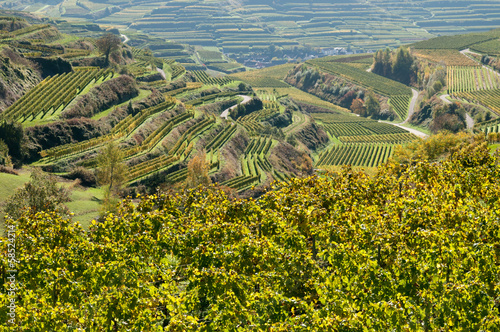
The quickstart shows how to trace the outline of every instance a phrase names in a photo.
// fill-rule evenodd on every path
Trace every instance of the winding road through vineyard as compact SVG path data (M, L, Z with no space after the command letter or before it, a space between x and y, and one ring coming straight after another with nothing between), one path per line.
M428 135L422 132L415 129L404 127L403 124L406 124L414 113L415 111L416 102L419 94L417 90L413 89L412 90L412 98L411 100L407 118L402 122L398 124L382 121L378 121L393 125L403 129L419 137L423 138L428 137Z
M238 96L243 98L243 101L240 103L229 108L222 112L223 113L219 116L222 118L227 119L230 111L235 108L239 105L241 104L245 104L249 102L252 98L248 96L244 95L238 95Z

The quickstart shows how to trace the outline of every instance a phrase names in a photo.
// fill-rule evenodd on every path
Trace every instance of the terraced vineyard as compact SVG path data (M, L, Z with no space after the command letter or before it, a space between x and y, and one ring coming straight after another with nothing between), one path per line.
M400 144L404 144L412 141L418 138L413 134L405 131L405 133L383 134L372 135L346 136L341 136L337 138L343 143L366 143L364 142L373 143Z
M489 108L494 111L498 115L500 115L500 89L495 89L493 90L482 90L466 92L455 93L456 97L462 98L470 102L481 104Z
M186 72L185 67L184 67L181 65L176 63L171 65L172 71L171 75L171 79L174 80L178 78Z
M2 113L0 118L23 122L33 120L38 118L42 119L46 116L61 112L86 86L93 81L95 82L106 79L113 76L113 72L106 69L85 69L81 70L76 70L72 72L48 77Z
M449 49L462 50L471 47L472 45L488 41L493 39L496 37L489 34L466 34L468 35L447 36L443 36L420 42L413 44L414 49Z
M403 120L407 117L411 100L411 96L407 95L394 95L389 99L389 103L398 116Z
M496 118L498 119L495 119L477 124L474 127L475 130L484 132L486 135L490 133L496 133L500 132L500 118Z
M237 120L237 123L243 126L247 131L251 133L255 133L260 131L264 128L259 122L264 121L280 112L278 106L274 103L272 103L270 108L265 108L263 110L251 113L242 117ZM275 106L276 108L271 107ZM269 107L269 103L268 106Z
M412 51L413 55L423 58L436 63L442 63L448 66L478 66L477 62L471 59L463 54L458 50L454 49L416 49Z
M356 142L365 140L367 142L398 142L403 141L407 142L415 139L415 136L402 128L386 123L378 122L373 120L348 116L339 116L334 114L312 113L313 118L320 122L327 131L329 133L333 136L344 142Z
M494 40L491 40L480 43L475 44L471 46L471 50L485 54L492 55L496 55L496 56L500 55L500 44L497 39L492 39Z
M350 66L344 63L336 62L331 58L327 58L329 57L316 60L310 60L305 63L312 65L317 66L324 71L344 78L364 87L368 88L382 95L386 96L407 95L411 96L411 89L403 84L369 72L361 69Z
M490 69L478 66L474 67L468 66L465 67L449 66L447 68L447 78L448 94L456 94L462 92L469 92L479 90L491 90L500 88L500 75Z
M282 80L297 64L293 63L247 72L239 72L227 77L211 77L211 71L191 69L202 68L198 58L194 64L186 60L187 65L193 64L184 78L185 67L173 58L167 60L154 58L152 54L159 45L152 43L152 49L131 49L137 60L126 68L135 76L141 89L157 90L155 98L166 97L166 101L155 106L142 109L144 95L118 105L127 113L105 110L106 114L119 115L119 120L111 122L112 130L107 129L102 136L75 143L58 146L42 151L38 165L67 172L69 165L79 165L91 168L97 167L97 154L106 143L113 142L119 146L129 170L125 177L127 185L166 183L178 186L188 175L187 166L196 151L206 151L210 174L222 184L241 192L245 191L256 185L267 184L274 180L286 180L298 171L278 164L270 150L292 137L298 141L307 137L311 123L315 122L325 129L333 143L325 152L321 150L311 153L317 164L322 166L348 164L373 168L388 159L395 144L405 144L415 139L414 135L399 127L348 114L347 110L288 85ZM342 82L348 81L387 97L388 103L401 118L406 118L412 91L408 86L365 71L374 57L370 53L309 60L306 64L343 78ZM221 118L218 106L237 98L239 81L251 84L256 94L263 102L263 109L254 111L232 122ZM49 78L27 95L25 99L37 98L37 93L48 95L54 90L63 91L72 79L92 82L91 75L104 80L110 72L84 67L81 71ZM491 94L500 83L490 72L478 67L449 67L450 79L460 88L459 79L474 77L480 90L470 92L487 92ZM215 46L193 47L203 61L215 63L225 57ZM56 114L66 106L57 103L47 112L17 118L20 122ZM269 125L282 116L293 124L280 128ZM157 68L164 68L166 79L155 78L148 80L148 76L158 76ZM172 50L181 52L184 48L172 43ZM17 115L12 109L5 112L4 116ZM312 110L325 113L313 113L303 104L310 104ZM298 152L307 144L297 144ZM83 84L74 94L85 89ZM40 109L44 103L36 102Z
M220 184L237 190L241 192L261 180L264 172L268 172L269 175L273 170L273 168L267 158L269 154L273 141L271 138L264 137L260 137L252 140L245 151L241 161L242 175L233 179L226 181ZM275 180L281 180L278 176Z
M388 123L378 122L370 119L334 113L311 113L312 117L325 128L328 133L337 139L340 143L325 151L320 154L317 161L317 167L347 165L369 167L375 167L386 161L392 153L394 146L398 144L406 144L418 138L415 135L401 128Z
M205 146L205 149L210 152L213 153L221 148L232 136L236 131L238 127L237 125L233 124L229 124L215 137Z
M25 1L0 1L4 8L37 12L48 17L88 18L97 15L94 22L107 26L117 26L122 29L130 28L146 34L186 44L220 48L226 53L237 55L241 53L256 53L268 51L270 45L287 50L306 45L323 48L350 47L354 50L374 50L386 47L393 47L426 39L439 35L483 31L500 26L497 19L500 14L500 8L495 1L480 2L475 0L440 2L424 1L412 2L410 7L405 2L376 1L328 2L324 1L302 2L293 1L279 2L232 2L222 5L217 1L169 1L145 0L140 2L114 1L110 4L88 1L41 4ZM471 41L458 38L451 43L436 42L418 45L422 48L466 47L472 43L489 39L477 32ZM219 55L202 50L199 54L202 59L218 61Z
M375 167L387 161L393 152L394 146L385 144L375 144L360 143L354 144L336 145L329 150L322 153L319 158L317 165L317 167L326 166L335 166L346 165L368 167Z
M249 84L255 88L286 88L290 86L286 83L281 80L285 77L289 70L293 68L296 64L285 64L281 65L262 69L258 71L252 71L237 73L230 76L236 80L240 80L245 82Z
M233 82L233 79L232 79L228 77L214 77L210 76L204 71L198 70L192 71L195 76L196 76L197 81L204 83L202 84L213 85L224 85Z
M334 112L330 112L328 113L311 113L312 118L316 120L326 124L331 123L358 123L371 122L374 120L366 118L357 116L353 114Z
M71 155L76 153L80 153L90 149L93 149L104 144L129 135L134 131L150 117L156 113L163 112L175 105L174 99L170 99L165 102L141 111L134 116L130 115L118 123L113 129L111 134L76 143L62 145L46 150L41 151L40 154L43 158L47 158L50 160L56 160L58 157Z

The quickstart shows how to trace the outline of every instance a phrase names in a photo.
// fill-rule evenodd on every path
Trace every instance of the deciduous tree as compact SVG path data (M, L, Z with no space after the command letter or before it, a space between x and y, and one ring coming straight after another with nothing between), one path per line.
M365 116L366 110L362 99L357 98L353 100L350 108L352 111L352 112L361 116Z
M367 97L365 101L366 113L367 116L376 116L380 111L380 104L378 100L374 94L370 93Z
M98 49L101 53L105 55L106 60L106 64L109 64L109 58L110 54L118 49L121 43L121 42L120 38L116 35L109 33L100 38L96 41L96 45Z
M112 142L103 147L97 158L98 162L98 173L97 171L98 183L102 186L106 186L103 204L103 213L112 209L116 200L115 197L125 178L126 171L126 167L122 162L123 158L123 154L116 144Z
M5 212L10 216L15 219L19 218L23 212L29 209L32 214L42 211L52 211L59 210L64 212L68 212L63 203L70 200L68 190L59 186L55 177L47 174L38 169L34 169L31 175L31 180L9 197L5 207Z
M188 176L186 180L186 187L191 188L195 187L199 185L209 185L211 182L209 175L208 176L210 166L206 160L206 155L205 151L201 150L189 161L188 166Z

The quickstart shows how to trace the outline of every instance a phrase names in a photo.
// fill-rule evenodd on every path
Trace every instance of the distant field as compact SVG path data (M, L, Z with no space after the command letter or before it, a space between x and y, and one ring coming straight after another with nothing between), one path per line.
M448 66L478 66L478 63L464 55L457 50L453 49L415 49L412 53L416 56L427 59L427 60L438 63L442 63Z
M358 50L374 50L388 46L393 47L441 35L483 31L500 26L500 6L494 1L487 2L476 0L439 2L427 1L413 1L410 6L405 2L362 0L347 2L312 2L280 1L279 6L272 2L260 6L249 2L229 2L224 6L218 1L195 0L189 1L166 1L146 0L136 4L123 1L109 1L105 4L88 0L80 1L72 0L54 4L24 0L15 2L0 1L1 7L72 19L79 18L89 19L104 25L135 29L167 39L185 43L224 48L225 52L238 54L238 47L246 45L245 51L254 51L272 44L278 47L308 46L313 47L351 47ZM455 47L462 47L468 44L457 43ZM430 48L443 48L438 45Z
M276 91L281 95L287 95L291 98L298 101L315 105L335 110L346 112L350 112L350 111L339 106L331 103L327 101L321 99L315 96L293 87L287 88L277 88Z
M408 87L400 83L355 67L350 66L344 63L333 61L336 58L328 58L306 61L307 64L318 66L321 70L343 77L360 85L371 89L385 96L402 95L411 95L411 89Z
M281 81L287 74L296 64L285 64L283 65L275 66L263 69L244 72L233 74L230 76L236 79L241 80L251 85L256 88L264 88L268 87L275 88L285 88L289 86L288 84Z

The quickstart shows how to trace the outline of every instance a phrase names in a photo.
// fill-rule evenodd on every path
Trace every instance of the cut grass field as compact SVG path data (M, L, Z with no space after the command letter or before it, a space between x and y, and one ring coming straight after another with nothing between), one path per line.
M277 88L275 89L281 97L286 95L296 101L310 104L330 109L338 111L346 112L350 113L350 111L337 105L321 99L313 95L298 89L294 87L290 87L286 88ZM262 89L265 90L271 91L274 89Z
M60 185L69 189L71 202L64 203L73 214L73 220L78 222L82 225L84 229L87 229L91 221L99 216L100 201L104 194L104 190L97 188L86 188L79 186L73 186L73 182L59 181ZM26 183L30 181L30 176L31 174L29 170L20 170L19 175L15 175L4 173L0 173L0 208L1 212L0 219L0 234L3 234L4 229L4 211L3 213L4 204L15 191Z
M254 70L233 74L230 77L236 80L240 80L245 82L251 85L255 88L265 88L269 87L274 88L284 88L289 85L285 83L281 80L287 75L288 72L296 66L296 64L290 63L266 68L258 70Z

